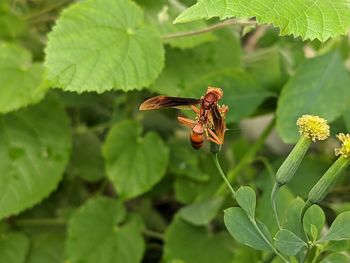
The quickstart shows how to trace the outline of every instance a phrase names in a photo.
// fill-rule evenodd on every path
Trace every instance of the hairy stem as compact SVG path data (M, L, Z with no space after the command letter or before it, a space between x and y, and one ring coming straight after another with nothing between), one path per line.
M219 172L225 183L230 190L233 196L234 199L236 195L236 194L235 190L232 187L230 183L224 173L218 160L217 154L215 153L216 154L212 154L214 161L215 164Z
M157 239L163 241L164 239L164 235L162 233L148 229L144 229L142 232L144 235L148 237Z
M277 183L275 183L272 190L271 195L271 205L277 222L279 230L280 228L281 230L281 225L279 219L277 211L276 200L276 196L279 189L279 187Z
M31 13L24 17L25 20L27 20L35 18L52 11L66 4L72 0L61 0L63 1L59 1L51 5L47 6L43 9L36 12Z
M245 21L233 19L229 19L222 22L217 23L204 28L191 31L173 33L165 35L164 34L161 38L162 40L166 40L184 37L187 37L201 34L206 33L223 28L229 26L233 25L246 26L252 25L253 26L258 24L254 21Z

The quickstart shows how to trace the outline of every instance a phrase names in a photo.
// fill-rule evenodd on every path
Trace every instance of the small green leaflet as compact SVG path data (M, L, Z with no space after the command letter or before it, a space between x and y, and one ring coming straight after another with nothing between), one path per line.
M348 211L342 213L338 215L332 224L325 236L324 236L318 241L321 242L332 240L345 240L350 239L350 211Z
M106 172L122 199L129 199L137 196L151 189L165 174L169 158L169 149L158 135L151 132L140 138L142 130L141 125L134 121L128 120L116 124L110 131L103 147L103 152L106 162Z
M225 211L224 220L226 227L230 233L236 240L238 242L256 249L261 250L271 251L271 248L267 242L263 238L254 226L248 217L243 209L238 207L231 207ZM264 225L260 224L262 231L267 229Z
M325 215L323 211L319 206L315 204L310 207L306 212L303 219L303 224L305 231L309 236L310 237L314 237L315 233L319 235L321 232L325 222ZM315 230L311 229L315 228ZM311 232L313 231L314 233Z
M348 263L350 260L350 258L344 254L340 253L334 253L325 257L320 263Z
M69 223L68 229L67 254L70 262L99 263L121 262L126 263L137 263L141 262L145 247L140 227L129 221L123 222L126 218L126 212L121 202L116 200L111 199L104 197L98 197L88 201L86 204L73 215Z
M32 63L31 53L21 47L13 44L0 43L0 113L7 113L37 102L43 98L48 86L45 80L43 79L44 75L44 67L39 63Z
M39 202L50 194L57 186L62 177L63 173L68 161L71 147L71 139L69 121L61 104L54 98L49 97L41 103L23 110L17 111L0 117L0 184L0 219L20 212L30 207Z
M275 0L199 0L196 4L187 9L176 18L175 23L183 23L201 19L203 18L208 19L214 17L218 17L221 19L232 17L243 18L250 18L255 17L258 22L264 24L272 24L280 28L281 35L287 35L292 34L296 36L301 36L304 40L308 39L312 40L316 38L323 42L330 38L346 33L350 25L350 2L347 0L307 0L289 1Z
M307 244L291 231L284 229L280 229L277 233L274 239L275 239L275 244L277 249L284 254L289 256L296 255L301 249L307 245Z
M73 5L64 11L49 36L46 51L46 59L45 64L48 70L48 78L53 85L65 90L79 92L90 91L103 92L113 89L126 91L134 89L140 89L151 84L159 74L164 65L164 50L159 36L156 30L143 24L143 14L141 9L134 3L129 0L87 0Z
M242 186L237 190L236 194L236 198L237 202L240 206L247 214L250 219L254 219L255 218L256 198L255 190L250 187L246 186Z

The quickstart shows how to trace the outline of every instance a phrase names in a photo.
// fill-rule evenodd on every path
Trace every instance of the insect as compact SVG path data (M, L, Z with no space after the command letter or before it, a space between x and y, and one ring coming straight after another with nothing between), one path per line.
M204 96L199 99L163 96L164 95L153 97L147 100L140 105L140 110L150 110L166 108L181 108L182 106L189 107L196 113L196 119L194 120L182 117L178 117L178 121L182 124L190 128L191 128L190 141L193 148L197 149L201 148L205 139L219 145L222 145L224 141L224 135L226 130L225 115L228 110L228 107L224 105L220 106L218 104L219 100L223 97L223 91L219 88L209 86ZM199 108L195 106L199 104Z

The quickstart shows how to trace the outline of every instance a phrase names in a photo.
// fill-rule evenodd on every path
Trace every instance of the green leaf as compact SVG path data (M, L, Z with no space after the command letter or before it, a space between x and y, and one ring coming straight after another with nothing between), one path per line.
M255 190L250 187L246 186L242 186L237 190L236 195L236 200L239 205L247 214L247 215L250 219L254 219L255 218L256 198Z
M103 197L98 197L88 201L85 205L74 214L71 219L68 226L67 254L70 262L81 262L90 263L94 262L105 263L115 262L132 263L140 263L144 252L144 241L139 228L132 223L128 222L120 225L125 219L126 215L125 209L120 201L115 200Z
M181 209L178 213L180 217L189 222L195 225L206 225L218 215L219 211L222 206L224 201L222 197L218 197L214 198L212 196L212 198L199 201L182 208Z
M350 239L350 211L342 213L338 215L332 224L325 236L324 236L318 241L321 242L332 240L343 240Z
M279 90L285 81L283 74L282 69L281 49L275 45L271 47L257 50L253 52L246 54L243 59L245 70L246 68L247 72L254 76L256 81L265 89L272 90Z
M206 263L218 262L223 263L231 263L233 254L230 250L230 242L229 237L226 233L212 234L208 233L207 227L194 226L186 222L178 217L175 218L167 230L165 236L164 258L165 262L174 262L199 263L197 262Z
M73 148L69 168L69 172L80 177L89 182L95 182L99 180L104 177L104 162L101 151L101 143L99 138L95 134L91 132L86 132L88 133L79 134L73 137Z
M311 237L313 236L311 230L312 230L312 226L316 227L318 235L319 234L320 234L325 223L325 215L322 209L317 205L312 205L306 212L303 219L303 225L306 233Z
M312 114L320 116L331 122L341 115L346 108L350 101L350 78L338 53L334 52L326 55L307 60L300 66L293 77L291 77L283 89L278 102L277 113L277 128L279 133L284 141L290 143L296 142L300 135L296 126L296 121L302 114Z
M152 25L157 28L162 37L163 42L169 44L170 46L184 49L185 48L191 48L199 45L206 42L213 41L216 37L210 32L192 36L178 37L175 38L171 37L173 34L192 31L200 29L206 28L207 24L203 21L197 21L189 23L183 24L179 24L175 25L173 21L180 13L185 7L179 2L164 0L149 1L143 0L137 0L137 2L145 7L145 12L146 20Z
M303 160L298 169L293 177L293 179L289 182L288 187L295 195L305 199L307 199L310 190L314 186L324 173L329 167L330 163L319 156L305 156Z
M232 207L225 210L224 220L226 227L230 233L238 242L256 249L261 250L271 251L271 247L267 243L260 234L249 219L243 209L236 207Z
M339 241L329 241L325 247L324 248L325 252L326 251L338 252L348 250L350 248L350 244L349 240L341 240Z
M284 254L290 256L296 255L301 249L307 245L306 243L292 232L288 230L284 229L280 229L277 233L274 239L275 239L275 244L277 249Z
M68 161L71 145L69 121L62 106L54 99L50 97L39 104L26 109L19 111L0 117L0 158L1 162L0 169L0 219L20 212L27 208L31 207L49 195L57 186L62 177L62 175Z
M287 204L288 209L286 209L285 214L283 218L282 225L283 229L286 229L290 231L299 236L303 235L303 230L300 218L302 209L304 205L304 201L301 198L297 197L292 201Z
M211 77L219 76L229 70L240 66L240 55L241 51L239 39L234 35L224 31L218 36L217 40L209 43L202 44L194 49L186 50L173 49L169 48L166 53L166 67L156 82L152 85L151 89L160 93L173 96L193 96L193 91L198 92L202 95L206 90L207 86L211 85ZM205 82L205 86L198 87L198 82L202 83ZM198 90L192 89L194 85ZM189 92L185 92L188 88Z
M20 17L11 13L2 11L0 7L0 39L12 40L21 35L26 29L26 25L23 19Z
M13 233L8 233L0 235L0 263L25 263L27 252L28 254L29 246L29 241L27 237L23 234L19 232L11 232Z
M343 254L339 253L333 253L324 258L320 263L348 263L350 259L349 257Z
M46 233L36 235L31 238L31 246L28 255L26 263L60 263L64 262L64 252L65 236L63 233L50 231Z
M44 73L44 69L40 63L32 63L31 53L17 45L12 44L0 43L0 87L1 85L0 94L0 113L6 113L37 102L43 98L47 88L48 88L47 84L43 79Z
M276 0L257 0L253 1L249 0L199 0L196 4L187 9L176 18L175 23L181 23L188 22L204 18L207 19L214 17L218 17L221 19L232 17L245 18L250 18L255 17L258 22L264 24L272 24L280 28L281 35L287 35L292 34L295 36L300 36L304 39L310 39L312 40L316 38L323 42L330 38L341 34L345 34L350 26L350 10L348 1L340 0L328 0L320 1L316 0L304 1L293 1L288 2Z
M142 131L142 127L136 121L127 120L114 125L110 131L103 147L103 152L106 162L106 171L108 176L117 190L122 199L129 199L135 197L151 189L164 176L168 162L169 156L169 150L160 137L156 134L151 132L140 138Z
M181 139L173 139L169 141L170 151L169 171L174 174L177 175L185 176L189 179L199 182L208 182L210 176L206 174L199 168L199 162L198 157L195 153L190 145L189 141Z
M183 203L193 203L198 201L212 198L216 192L218 188L222 183L222 180L218 173L217 169L213 161L208 162L208 154L202 151L198 152L192 152L194 151L186 141L187 147L191 150L193 155L198 155L201 157L199 163L200 171L204 171L198 175L188 176L177 176L175 180L175 195L177 200ZM200 180L200 176L204 178Z
M272 209L271 202L271 194L272 188L275 182L275 175L266 170L259 178L257 184L259 191L262 193L257 204L256 212L256 216L266 224L269 228L271 232L275 233L278 229L277 221ZM281 222L286 210L287 212L290 208L289 204L294 198L294 196L286 186L278 191L276 200L277 206L277 211ZM275 171L278 167L276 164ZM280 162L277 163L280 165Z
M141 9L135 4L129 0L87 0L74 5L64 11L49 36L46 51L46 66L48 70L48 78L53 84L65 90L81 92L88 91L102 92L113 89L125 90L140 89L151 84L156 78L162 69L164 62L164 52L160 38L153 28L143 26L143 14Z

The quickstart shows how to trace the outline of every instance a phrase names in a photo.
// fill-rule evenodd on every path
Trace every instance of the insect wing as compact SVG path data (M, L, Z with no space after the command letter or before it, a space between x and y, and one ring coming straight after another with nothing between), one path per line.
M165 96L161 95L159 96L153 97L147 100L140 105L140 110L150 110L166 108L181 108L181 106L188 106L198 104L200 103L200 99L189 98L173 97Z
M219 138L222 142L224 141L224 137L226 129L226 124L224 118L224 113L221 113L218 106L214 106L213 108L212 106L211 115L215 132ZM227 111L227 108L225 108L225 111Z

